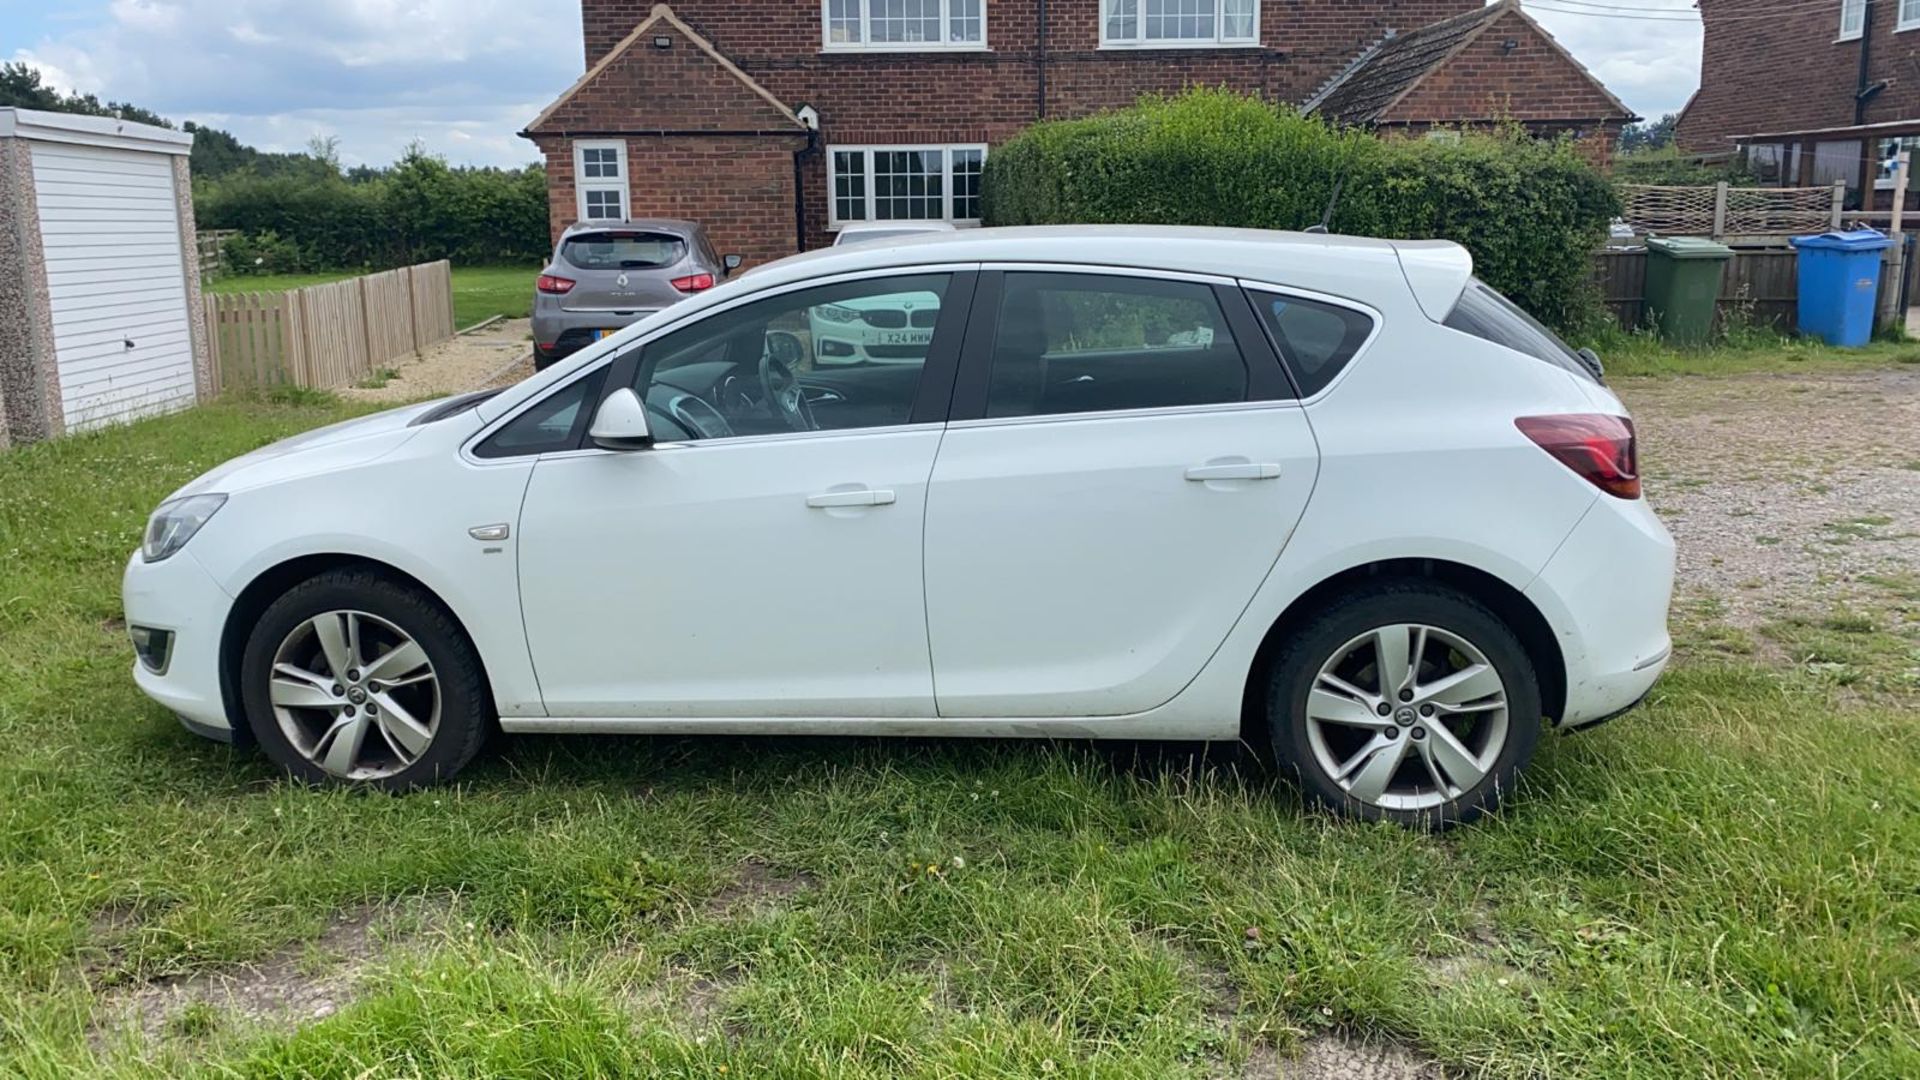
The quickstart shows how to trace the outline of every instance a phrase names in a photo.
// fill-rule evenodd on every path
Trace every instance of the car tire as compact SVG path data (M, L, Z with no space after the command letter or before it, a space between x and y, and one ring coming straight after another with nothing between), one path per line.
M544 349L535 343L532 347L533 355L533 367L536 372L544 370L555 362L559 357L554 352Z
M477 652L450 612L429 593L370 570L343 569L322 573L293 587L261 613L246 643L241 666L242 699L251 731L267 756L303 782L404 792L452 778L478 753L495 724L490 690ZM330 658L344 658L345 672L334 671Z
M1267 727L1276 762L1313 802L1343 815L1433 830L1471 821L1496 807L1536 750L1543 712L1537 677L1526 651L1510 627L1483 605L1463 592L1424 581L1392 581L1368 585L1330 602L1291 633L1269 668ZM1402 674L1381 684L1381 667Z

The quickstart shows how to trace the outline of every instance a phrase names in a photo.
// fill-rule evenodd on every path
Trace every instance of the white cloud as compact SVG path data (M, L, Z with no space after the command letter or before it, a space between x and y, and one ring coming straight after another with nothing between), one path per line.
M64 24L13 56L33 64L55 85L141 105L173 118L212 124L266 149L301 150L313 135L337 135L348 164L390 162L415 138L456 163L517 164L536 159L535 150L515 134L578 76L580 56L578 7L549 0L191 0L112 0L93 21Z
M1541 5L1528 5L1526 11L1631 108L1649 119L1680 110L1699 83L1701 28L1692 0L1613 0L1621 6L1663 9L1659 14L1572 7L1543 0Z

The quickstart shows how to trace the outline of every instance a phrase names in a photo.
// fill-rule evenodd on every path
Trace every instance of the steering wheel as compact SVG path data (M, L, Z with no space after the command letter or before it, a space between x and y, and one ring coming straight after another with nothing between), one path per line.
M802 360L803 350L798 338L786 331L770 331L765 336L765 344L759 366L759 380L773 410L790 429L797 431L817 431L817 426L803 390L794 373L792 366Z

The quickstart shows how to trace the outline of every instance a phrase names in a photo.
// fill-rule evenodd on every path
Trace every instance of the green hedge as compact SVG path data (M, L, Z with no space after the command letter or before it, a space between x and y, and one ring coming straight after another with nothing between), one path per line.
M370 178L238 175L195 185L196 220L202 229L235 229L243 234L228 254L250 256L232 264L241 273L253 268L256 256L263 272L397 266L445 258L469 265L539 261L551 252L544 170L452 169L439 159L413 152L391 169Z
M1153 223L1301 229L1319 222L1339 177L1345 179L1330 229L1342 234L1456 240L1473 252L1477 273L1544 320L1563 327L1577 323L1590 310L1589 263L1619 205L1608 183L1565 141L1536 141L1518 130L1446 140L1384 138L1342 129L1224 90L1196 90L1170 98L1148 97L1132 108L1084 119L1043 122L1029 128L990 154L982 181L986 224Z

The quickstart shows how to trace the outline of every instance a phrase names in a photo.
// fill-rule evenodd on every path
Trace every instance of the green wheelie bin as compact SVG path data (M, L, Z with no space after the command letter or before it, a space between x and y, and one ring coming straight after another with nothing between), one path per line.
M1713 241L1695 237L1648 238L1643 296L1646 321L1668 342L1684 345L1703 344L1709 339L1725 266L1734 253L1729 247Z

